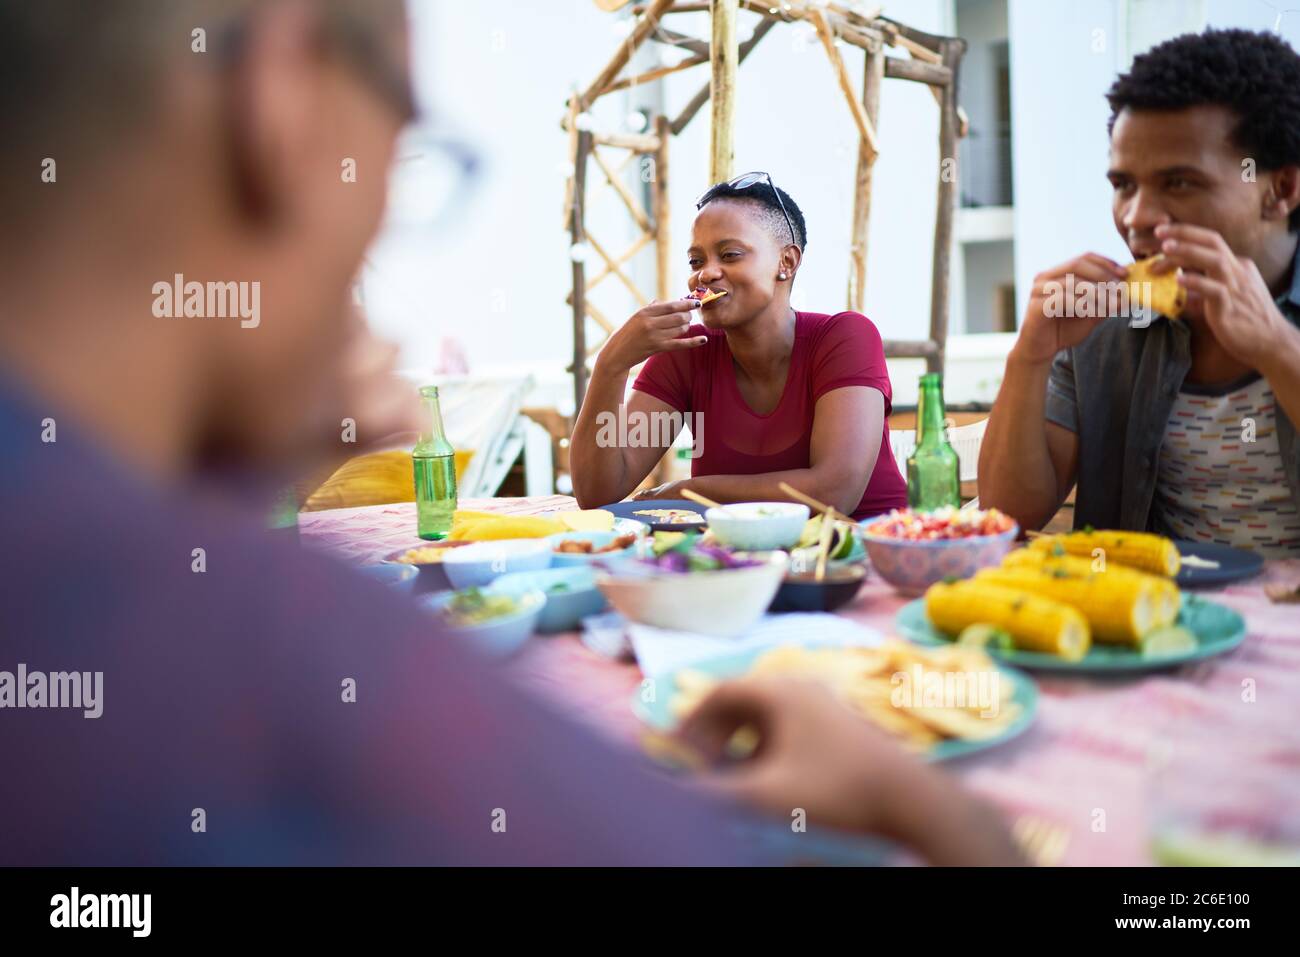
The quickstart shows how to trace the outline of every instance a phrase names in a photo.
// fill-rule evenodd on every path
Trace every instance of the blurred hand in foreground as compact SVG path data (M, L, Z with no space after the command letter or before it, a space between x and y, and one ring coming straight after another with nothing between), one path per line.
M985 865L1024 864L1000 816L936 769L905 753L882 731L838 701L822 684L794 679L749 678L725 683L708 696L684 721L678 737L716 768L702 779L706 788L786 819L800 807L812 821L829 827L878 835L900 843L935 864ZM757 733L757 744L749 758L727 764L726 747L735 732L747 726Z

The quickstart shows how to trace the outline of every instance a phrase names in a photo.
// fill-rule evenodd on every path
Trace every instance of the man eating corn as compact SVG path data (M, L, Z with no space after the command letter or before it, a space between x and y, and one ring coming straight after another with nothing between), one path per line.
M1300 337L1300 271L1295 267L1300 220L1300 55L1274 34L1229 30L1183 35L1140 55L1110 89L1110 170L1115 224L1139 265L1129 268L1090 252L1036 275L1028 307L984 438L979 466L981 502L1014 515L1025 528L1041 528L1076 487L1075 526L1155 531L1172 537L1248 548L1271 558L1300 555ZM1112 309L1080 317L1061 314L1061 286L1095 291L1094 302L1114 304L1104 291L1119 283L1160 312L1154 322L1129 323Z

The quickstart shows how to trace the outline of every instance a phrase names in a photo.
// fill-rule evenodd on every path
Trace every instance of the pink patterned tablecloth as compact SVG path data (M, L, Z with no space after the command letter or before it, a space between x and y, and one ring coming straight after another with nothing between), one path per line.
M1254 757L1263 741L1278 740L1293 748L1300 730L1300 605L1273 604L1264 593L1265 583L1300 583L1300 560L1270 562L1260 577L1215 591L1211 597L1244 615L1249 635L1232 654L1176 670L1120 679L1040 677L1040 706L1034 724L1020 739L949 765L970 789L987 796L1013 817L1027 815L1066 830L1069 836L1060 863L1120 865L1149 864L1152 825L1211 797L1197 793L1202 781L1260 770ZM581 645L576 633L535 638L512 665L520 679L605 733L632 743L639 726L629 704L642 676L634 662L612 662ZM299 526L303 541L359 564L377 561L397 549L418 544L413 503L303 513ZM886 633L905 601L873 573L844 616ZM576 505L568 496L462 501L460 507L527 515ZM1201 767L1156 773L1154 756L1171 746L1194 752ZM1300 812L1300 794L1291 793L1289 807L1265 805L1239 809L1241 814L1288 817L1294 838Z

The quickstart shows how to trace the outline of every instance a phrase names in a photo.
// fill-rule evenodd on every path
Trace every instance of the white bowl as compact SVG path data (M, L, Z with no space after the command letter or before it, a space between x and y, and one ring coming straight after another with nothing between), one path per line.
M803 504L780 502L756 502L734 504L708 509L705 514L710 530L719 542L734 549L746 551L760 551L790 548L797 544L810 515L809 508Z
M621 564L615 570L597 577L597 584L612 606L628 620L662 628L725 637L738 636L756 623L770 605L786 572L788 556L780 551L771 553L761 564L743 568L683 573L632 571L639 562L628 562L626 575Z
M536 571L549 567L552 558L551 543L543 539L517 539L477 542L450 550L441 563L452 588L459 589L485 585L504 574L525 571Z

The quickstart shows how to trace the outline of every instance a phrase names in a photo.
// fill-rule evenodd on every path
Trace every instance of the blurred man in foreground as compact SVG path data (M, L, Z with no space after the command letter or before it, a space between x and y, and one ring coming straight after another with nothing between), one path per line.
M331 562L269 539L213 488L254 474L281 477L316 453L315 440L351 414L363 435L380 429L342 372L350 335L347 289L380 218L395 136L413 111L404 64L404 13L397 0L42 0L0 0L4 220L0 225L0 433L4 529L1 669L102 675L98 718L27 696L25 708L3 710L7 786L0 790L0 864L737 863L747 860L725 803L674 786L635 759L531 700L462 648L433 634L428 620ZM819 691L796 685L732 685L707 704L689 731L700 749L713 756L738 722L757 725L764 741L754 761L715 779L716 788L760 807L892 836L938 862L1014 861L998 822ZM208 283L234 283L241 309L212 309ZM180 288L186 302L159 306L159 283ZM355 160L356 182L340 177L342 160ZM180 279L206 285L194 304Z

